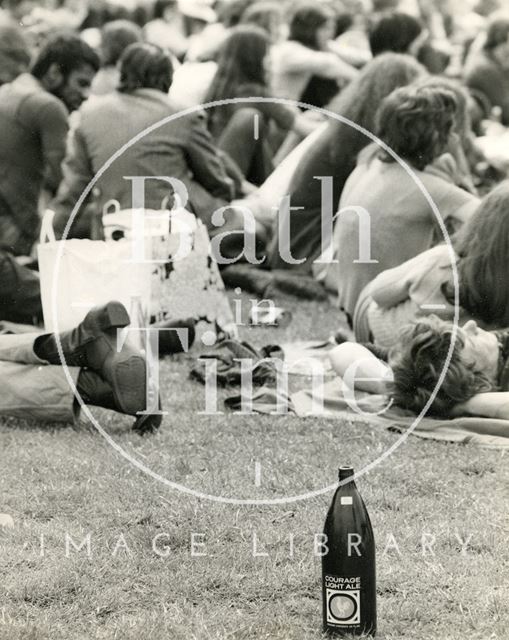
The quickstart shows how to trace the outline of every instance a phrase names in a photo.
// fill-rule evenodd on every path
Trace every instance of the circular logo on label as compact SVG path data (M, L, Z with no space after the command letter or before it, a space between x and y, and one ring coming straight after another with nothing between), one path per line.
M354 616L356 612L357 604L353 597L345 594L336 594L329 600L329 609L332 616L339 621L344 621L348 620Z

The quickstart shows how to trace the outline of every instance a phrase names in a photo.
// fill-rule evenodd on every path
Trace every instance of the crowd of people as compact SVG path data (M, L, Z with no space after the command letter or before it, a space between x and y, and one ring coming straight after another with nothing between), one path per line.
M509 190L503 173L480 148L479 137L504 135L509 124L509 16L502 0L302 0L150 0L79 2L68 0L2 0L0 16L0 320L41 326L42 312L35 254L43 211L53 209L56 236L92 239L104 206L113 200L124 210L132 206L131 185L125 176L168 176L186 185L186 207L205 224L211 237L228 230L254 234L261 268L293 271L336 294L340 309L363 349L389 364L394 375L389 390L401 406L418 412L430 398L447 355L457 302L466 328L461 330L445 382L430 410L449 416L478 393L509 390L509 286ZM112 331L129 323L125 310L114 304L95 311L65 340L73 364L82 368L77 385L88 402L134 415L143 408L144 369L138 353L115 354ZM35 369L42 362L58 366L52 335L26 335L0 346L14 386L13 364ZM176 196L168 181L155 180L145 194L145 207L156 210ZM71 213L90 181L120 149L125 150L100 176L91 193L72 220ZM274 212L262 195L268 191L286 197L291 205ZM367 259L358 259L363 239L360 211L369 212ZM334 357L348 364L356 351L342 346ZM228 241L223 250L242 259L242 247ZM246 227L243 212L251 204L256 224ZM213 213L225 211L226 225L217 228ZM324 230L324 214L334 218L334 229ZM54 387L62 394L62 379Z

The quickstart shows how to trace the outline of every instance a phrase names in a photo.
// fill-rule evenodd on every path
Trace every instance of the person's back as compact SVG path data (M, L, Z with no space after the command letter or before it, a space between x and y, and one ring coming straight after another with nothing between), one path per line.
M143 133L147 128L177 113L164 93L150 89L139 89L131 93L116 92L95 99L83 108L78 133L86 147L88 159L94 174L116 153L138 135ZM97 183L100 193L100 204L112 199L118 200L122 208L130 208L132 183L123 176L145 175L150 176L170 176L181 180L189 177L189 169L185 158L187 134L190 116L186 116L185 120L179 119L167 123L142 137L115 160ZM168 193L168 184L154 179L146 187L146 203L149 208L160 208L162 200Z
M443 170L437 171L433 165L444 157L455 122L457 102L452 92L434 87L409 86L397 90L384 100L377 115L379 138L395 153L396 157L374 144L360 153L358 166L347 181L340 201L339 214L334 233L334 247L338 255L339 301L341 307L352 317L360 292L379 272L396 266L436 244L442 237L441 227L428 198L436 205L443 223L453 230L470 217L478 201L474 196L456 186ZM397 155L412 169L408 171L396 159ZM455 173L455 162L450 156L451 176ZM361 256L361 246L368 255Z
M191 114L183 118L171 119L178 111L171 106L167 93L172 81L172 63L169 55L155 45L136 43L128 47L121 58L119 89L111 94L95 98L82 109L80 122L76 129L64 163L64 179L52 205L56 213L55 226L58 233L63 231L71 213L85 188L109 160L109 166L97 180L95 205L99 210L111 199L117 200L122 208L131 208L133 184L126 176L166 177L181 180L187 189L189 200L188 206L199 216L209 219L213 212L233 196L233 183L227 176L222 162L206 128L202 113ZM175 190L168 180L147 180L144 203L145 207L159 209L167 196L172 196ZM71 233L82 237L90 237L90 223L82 210Z
M39 194L43 185L44 171L44 155L51 154L57 165L64 155L67 130L67 112L63 103L42 88L37 80L28 73L20 75L14 82L0 86L0 136L2 140L0 147L0 196L4 204L18 221L26 238L26 242L31 244L37 233L38 222L37 205ZM49 175L50 186L58 187L58 171L56 175ZM44 142L51 136L51 145L48 149ZM2 244L7 244L4 236Z
M444 222L449 218L461 218L463 211L473 211L478 201L474 196L442 178L427 172L415 171L417 181L398 163L386 163L377 157L377 147L373 146L366 150L367 159L362 160L347 182L340 203L340 214L335 231L335 247L338 253L339 291L339 304L352 316L361 291L381 272L399 265L443 240L443 234L434 211L420 186L420 182L435 204ZM360 221L357 207L369 213L369 228L371 247L369 259L374 262L360 263Z
M293 176L290 186L291 205L297 208L290 215L290 248L292 257L306 260L301 266L289 264L282 259L278 251L278 229L275 229L269 259L272 268L289 268L309 271L322 248L322 209L326 203L327 195L322 195L323 188L327 194L326 182L317 178L321 176L332 179L332 208L336 211L346 180L355 168L358 153L369 144L370 138L352 126L349 121L371 132L374 128L377 105L396 88L407 85L425 71L418 63L408 56L390 53L381 55L366 65L359 75L341 94L337 100L330 105L329 110L345 118L346 122L331 120L324 131L301 161Z

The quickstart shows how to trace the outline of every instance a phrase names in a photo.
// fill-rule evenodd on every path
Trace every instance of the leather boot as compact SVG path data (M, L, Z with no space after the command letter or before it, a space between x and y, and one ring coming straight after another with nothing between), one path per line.
M61 333L59 338L67 366L87 367L98 373L111 386L118 409L124 413L134 415L145 409L146 397L146 363L144 355L128 343L124 344L121 351L117 353L117 329L130 325L130 318L124 306L119 302L112 301L101 307L92 309L81 323L75 329ZM36 355L52 364L61 364L55 334L46 334L35 339L34 348Z
M118 412L123 412L117 404L112 388L99 374L92 370L82 369L79 374L76 387L84 403L90 405L112 410ZM160 427L162 420L162 416L157 414L149 415L139 415L132 428L138 435L143 435L154 432Z

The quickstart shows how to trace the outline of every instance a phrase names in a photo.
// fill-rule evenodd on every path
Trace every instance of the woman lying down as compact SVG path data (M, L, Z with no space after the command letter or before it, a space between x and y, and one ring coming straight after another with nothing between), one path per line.
M434 391L447 360L454 328L452 323L441 320L435 315L405 327L397 344L389 350L371 346L347 342L340 345L331 352L330 357L334 371L344 379L351 365L356 364L355 385L358 390L376 394L390 394L397 406L419 414L423 410ZM491 332L479 328L475 321L471 320L457 330L457 336L444 379L429 409L427 414L443 417L474 416L509 420L509 329Z

